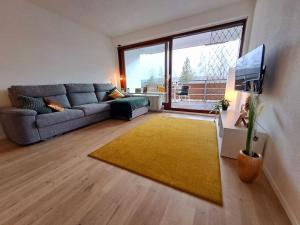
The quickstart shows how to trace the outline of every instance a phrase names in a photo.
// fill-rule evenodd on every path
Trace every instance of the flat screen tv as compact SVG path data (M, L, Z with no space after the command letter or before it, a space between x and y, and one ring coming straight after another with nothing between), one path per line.
M265 47L266 46L262 45L242 56L237 61L235 72L235 89L241 91L250 91L251 89L251 82L253 82L253 89L255 93L261 94L265 68L264 65L264 61Z

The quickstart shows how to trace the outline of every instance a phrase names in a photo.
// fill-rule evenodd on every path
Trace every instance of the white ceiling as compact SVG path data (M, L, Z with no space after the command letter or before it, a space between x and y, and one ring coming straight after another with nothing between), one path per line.
M75 22L89 27L97 31L104 33L110 37L114 37L129 33L137 30L160 24L210 10L234 3L247 0L27 0L41 7L54 12Z

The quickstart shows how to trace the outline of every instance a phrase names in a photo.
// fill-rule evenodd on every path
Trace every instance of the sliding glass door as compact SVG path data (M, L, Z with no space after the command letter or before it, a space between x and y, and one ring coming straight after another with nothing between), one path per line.
M172 93L171 108L193 110L204 110L208 111L212 110L215 103L223 98L225 94L226 83L229 71L234 68L239 55L243 29L243 25L237 25L237 26L205 32L198 34L192 34L187 36L175 38L173 39L172 58Z
M200 112L209 112L215 103L224 97L227 78L229 72L233 71L237 58L241 55L245 29L246 20L239 21L204 29L184 33L126 46L120 46L118 49L121 80L121 87L131 93L139 93L158 94L163 96L165 109Z

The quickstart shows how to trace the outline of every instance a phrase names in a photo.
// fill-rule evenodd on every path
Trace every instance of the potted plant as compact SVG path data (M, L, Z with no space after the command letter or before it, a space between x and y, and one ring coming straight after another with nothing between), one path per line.
M258 176L261 170L262 166L262 155L258 154L253 151L253 142L258 140L258 139L255 134L256 132L256 120L262 108L262 107L258 105L257 97L255 95L254 97L253 88L249 97L248 126L246 143L246 147L244 150L240 150L238 157L238 171L240 179L245 182L250 183L254 181Z
M230 103L230 101L224 98L221 100L220 101L222 108L222 110L226 111L230 105L229 101Z
M220 109L221 109L225 111L227 110L230 104L229 101L230 103L230 101L224 98L221 100L220 100L214 104L216 105L213 106L213 109L209 112L211 113L215 113L216 115L220 113Z

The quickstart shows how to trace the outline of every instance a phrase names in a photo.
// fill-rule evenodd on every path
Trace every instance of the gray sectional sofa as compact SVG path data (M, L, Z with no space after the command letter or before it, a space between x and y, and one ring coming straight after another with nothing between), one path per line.
M59 84L55 85L20 86L13 86L8 89L10 98L12 103L12 107L1 109L0 113L0 117L5 133L9 139L20 145L26 145L45 140L57 135L100 121L110 118L110 107L111 101L108 101L106 93L114 87L110 84ZM66 109L62 112L56 112L45 114L37 114L37 112L33 110L25 109L20 108L18 101L18 96L23 95L33 97L45 97L58 102ZM146 106L133 113L135 117L145 113L149 110Z

